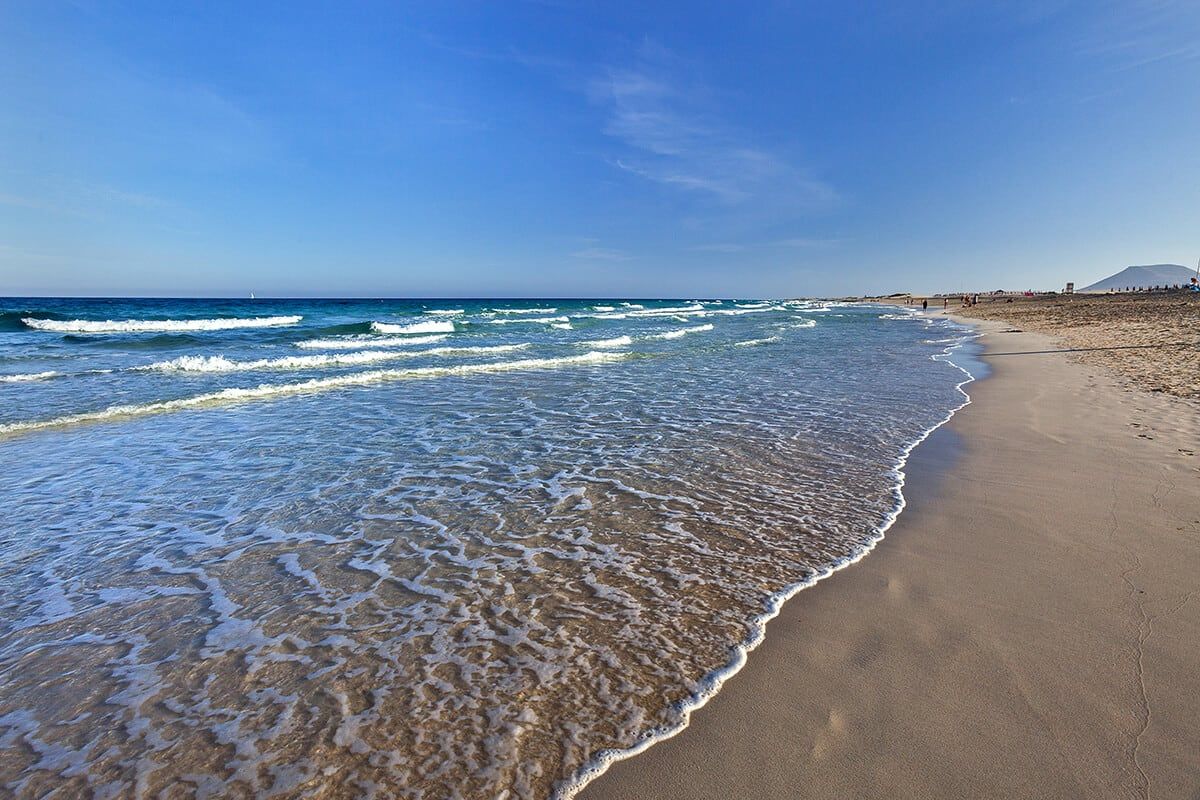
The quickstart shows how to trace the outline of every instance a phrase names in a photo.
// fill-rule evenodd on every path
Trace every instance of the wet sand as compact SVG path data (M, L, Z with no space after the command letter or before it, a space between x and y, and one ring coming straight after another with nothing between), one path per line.
M1188 400L1128 390L1121 377L1051 352L1059 343L1037 333L1000 333L1006 326L983 321L991 377L967 387L974 401L915 451L908 467L907 509L872 555L796 596L768 627L766 641L682 733L616 765L580 793L587 800L670 798L947 798L980 797L1067 798L1200 797L1200 482L1200 415Z

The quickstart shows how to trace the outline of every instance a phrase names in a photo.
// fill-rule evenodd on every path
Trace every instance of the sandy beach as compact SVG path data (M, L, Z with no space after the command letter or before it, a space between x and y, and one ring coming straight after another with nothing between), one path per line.
M300 3L245 3L8 2L0 13L0 466L0 800L372 800L1019 800L1200 799L1200 157L1200 1L878 3Z
M999 321L1022 330L1053 335L1061 345L1076 350L1069 358L1093 366L1103 368L1120 377L1122 384L1130 388L1200 400L1200 293L1178 292L1152 293L1054 295L1012 299L981 296L979 303L971 308L952 310L962 317ZM941 301L930 302L931 308L940 307Z
M1193 401L1130 388L1129 371L1115 372L1060 352L1063 341L1030 331L1035 325L983 321L990 376L967 387L974 401L913 452L905 491L909 507L870 556L799 594L768 627L766 641L682 733L612 767L580 795L587 799L847 797L1193 798L1200 792L1200 597L1200 416Z

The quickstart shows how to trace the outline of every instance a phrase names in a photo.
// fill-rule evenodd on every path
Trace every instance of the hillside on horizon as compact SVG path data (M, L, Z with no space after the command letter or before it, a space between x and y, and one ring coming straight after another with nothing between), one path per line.
M1158 264L1154 265L1138 265L1130 266L1110 276L1078 290L1080 292L1104 292L1129 288L1137 289L1176 284L1186 285L1195 274L1195 270L1178 264Z

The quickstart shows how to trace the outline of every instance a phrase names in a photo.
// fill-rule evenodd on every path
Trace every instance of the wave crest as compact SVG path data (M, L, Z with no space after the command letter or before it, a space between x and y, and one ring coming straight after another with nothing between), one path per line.
M686 328L677 329L657 334L648 335L646 339L661 339L668 340L682 337L691 333L710 331L715 327L711 324L705 324Z
M569 322L569 317L565 316L554 316L550 317L525 318L509 319L498 319L488 320L488 324L532 323L533 324L560 324Z
M306 349L351 349L363 347L375 348L384 347L404 347L437 342L447 339L446 334L408 337L403 338L362 336L345 338L319 338L297 342L295 346Z
M37 373L23 373L0 375L0 383L12 383L37 381L55 377L62 374L56 371L45 371Z
M403 325L378 322L371 322L371 330L376 333L387 334L418 334L441 333L451 333L456 330L454 322L449 321L428 321Z
M608 339L585 341L577 343L581 346L585 346L601 348L611 348L627 346L631 345L633 340L629 335L622 336Z
M75 414L44 420L18 422L0 425L0 435L10 435L83 423L104 421L115 418L134 417L227 403L233 403L361 386L397 380L457 376L514 371L547 369L578 365L596 365L625 359L630 354L592 351L582 355L448 366L432 366L403 369L374 370L283 384L261 384L257 387L231 388L185 398L134 405L117 405L98 411Z
M488 346L443 347L424 350L376 351L369 350L356 352L283 357L275 359L262 359L246 361L235 361L222 356L185 356L134 368L138 370L154 370L168 372L191 372L212 373L263 370L316 369L328 367L352 366L413 357L511 352L529 347L528 343Z
M58 320L29 317L21 318L25 325L36 330L66 333L116 333L213 331L246 328L278 327L294 325L301 321L301 315L267 317L163 320Z

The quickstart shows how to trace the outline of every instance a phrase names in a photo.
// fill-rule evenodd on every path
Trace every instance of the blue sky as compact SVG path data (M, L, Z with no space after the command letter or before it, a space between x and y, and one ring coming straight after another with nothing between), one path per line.
M855 3L643 4L546 0L528 3L224 4L9 2L0 11L0 294L516 296L766 296L1037 287L1089 282L1132 263L1193 263L1200 254L1200 3L1188 0Z

